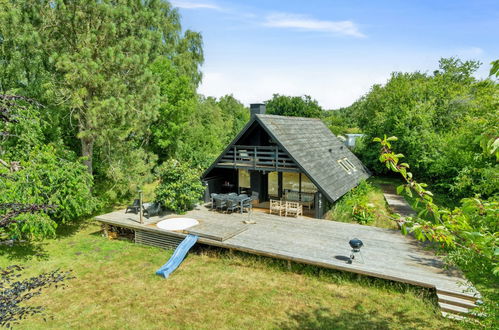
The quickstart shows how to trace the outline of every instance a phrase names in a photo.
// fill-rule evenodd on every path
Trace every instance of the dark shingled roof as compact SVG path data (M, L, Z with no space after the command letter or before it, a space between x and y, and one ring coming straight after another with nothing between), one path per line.
M320 119L257 114L256 119L302 169L314 183L332 202L338 199L357 185L362 179L366 179L371 175L361 162L329 129ZM348 174L337 161L344 158L349 159L356 169Z
M357 185L362 179L366 179L371 175L361 162L346 146L343 142L338 139L320 119L260 114L255 114L249 122L215 162L205 172L202 177L206 177L232 145L236 143L248 128L256 121L260 124L275 141L295 162L298 166L330 201L334 202ZM354 165L356 169L348 173L337 161L346 158Z

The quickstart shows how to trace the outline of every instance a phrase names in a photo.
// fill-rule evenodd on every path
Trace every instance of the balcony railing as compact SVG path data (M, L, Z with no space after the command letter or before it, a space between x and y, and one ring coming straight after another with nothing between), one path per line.
M282 150L277 146L252 146L234 145L231 149L224 154L217 164L217 167L226 168L240 168L257 170L278 171L298 171L298 168L291 158Z

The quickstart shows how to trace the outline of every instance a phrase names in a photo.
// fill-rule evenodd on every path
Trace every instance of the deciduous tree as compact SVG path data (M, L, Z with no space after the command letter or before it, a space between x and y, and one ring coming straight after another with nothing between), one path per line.
M267 109L267 113L272 114L286 116L306 117L317 118L321 118L323 114L323 110L318 103L318 102L307 95L301 97L297 96L287 96L276 94L274 94L272 99L265 102Z
M180 76L186 78L192 86L196 87L201 78L199 67L203 60L201 35L191 31L182 32L178 12L166 1L153 0L147 1L120 0L88 1L43 0L39 1L17 0L0 3L0 61L7 64L0 68L0 86L4 91L14 89L21 90L27 95L36 95L52 110L51 118L58 127L67 129L62 135L67 138L64 143L73 146L72 138L76 137L81 145L74 148L85 158L85 163L90 174L96 174L100 180L109 180L112 186L115 177L122 177L119 173L128 161L121 161L122 157L142 148L150 133L150 126L158 117L161 105L169 101L160 92L152 66L159 58L169 62ZM94 156L99 157L98 173L94 173ZM135 162L145 164L142 157L136 157ZM118 152L114 152L118 145L127 145ZM60 122L69 123L66 128Z
M363 162L377 173L382 173L386 171L379 163L376 148L373 148L372 138L384 134L400 136L396 146L402 153L407 155L407 162L411 164L412 172L425 179L434 182L436 188L457 200L462 197L479 194L485 197L495 195L498 191L499 184L498 167L493 158L481 152L480 138L485 131L496 132L499 121L499 85L490 79L478 80L472 76L480 64L473 61L463 61L452 59L441 59L439 69L431 74L418 72L410 73L394 73L390 79L384 86L378 85L373 86L370 92L350 107L349 112L356 120L359 127L366 136L367 144L356 151Z

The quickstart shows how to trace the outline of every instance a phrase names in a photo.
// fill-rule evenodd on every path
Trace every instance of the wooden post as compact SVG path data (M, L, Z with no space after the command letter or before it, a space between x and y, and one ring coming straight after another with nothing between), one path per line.
M257 148L255 145L254 150L253 160L254 166L254 170L256 170L257 154Z
M143 221L143 194L142 190L139 190L139 218L140 224L141 224L145 223Z
M302 187L302 174L300 171L299 176L299 191L298 198L299 196L299 201L301 201Z
M234 169L236 168L237 158L237 148L234 144L233 148L234 152Z
M277 172L278 169L278 158L279 150L277 144L275 147L275 166Z
M103 233L106 238L109 239L109 235L108 230L109 232L109 225L104 223L105 224L102 224Z

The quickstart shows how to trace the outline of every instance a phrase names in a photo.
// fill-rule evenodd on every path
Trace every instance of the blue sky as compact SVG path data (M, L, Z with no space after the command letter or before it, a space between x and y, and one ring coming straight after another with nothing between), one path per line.
M499 1L478 0L418 1L332 1L320 0L298 1L273 1L176 0L171 3L180 10L183 28L201 32L204 42L205 62L202 69L204 77L199 90L201 94L218 97L230 93L245 104L265 101L275 93L290 95L311 95L326 109L336 108L349 105L368 91L373 84L386 82L393 71L416 71L431 72L436 69L440 58L454 56L464 59L476 59L484 63L477 76L486 77L492 60L499 58Z

